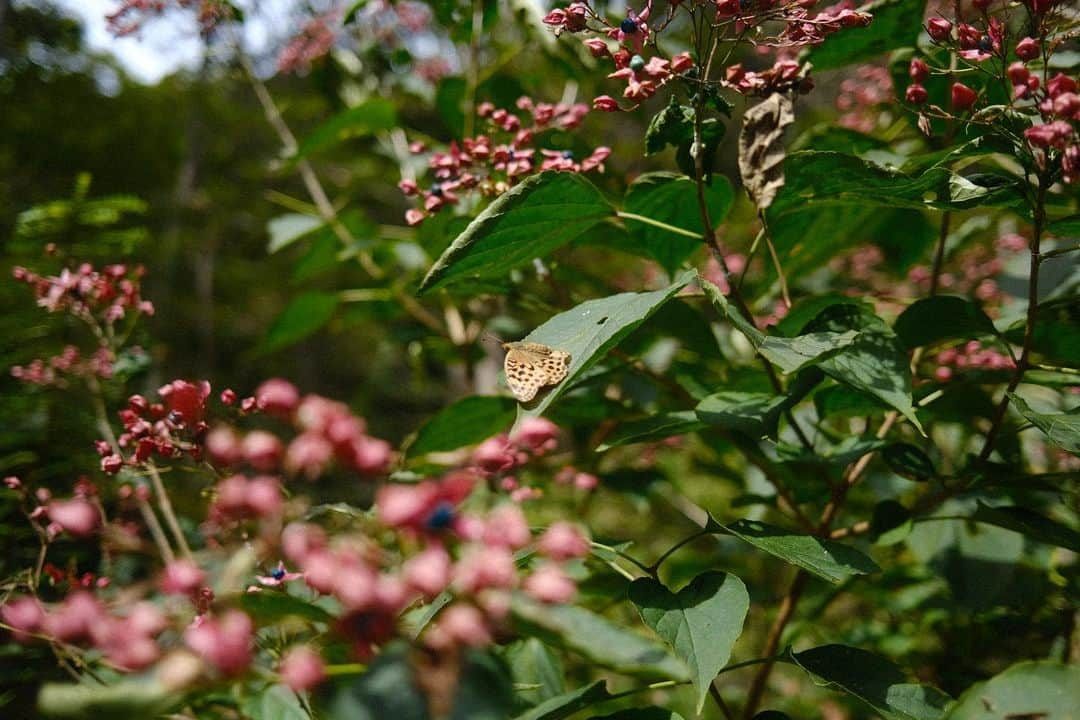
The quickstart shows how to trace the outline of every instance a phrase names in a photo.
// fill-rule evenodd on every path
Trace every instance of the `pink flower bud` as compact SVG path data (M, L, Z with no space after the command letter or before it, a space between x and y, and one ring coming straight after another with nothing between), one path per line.
M100 514L97 508L91 503L85 500L76 498L71 500L50 502L48 506L48 515L50 520L58 525L65 531L76 537L82 537L90 535L96 530L100 522Z
M47 616L43 622L46 633L64 642L75 642L90 639L94 629L105 617L105 610L94 596L84 591L77 591L67 596L61 607Z
M168 594L183 595L188 595L193 593L201 587L205 578L205 573L192 561L181 559L169 563L165 568L159 584L162 591Z
M917 105L921 105L927 101L928 97L928 92L924 86L916 83L911 85L906 89L905 98L908 102Z
M512 552L506 547L474 547L468 551L455 568L454 584L463 592L474 594L484 589L495 588L507 589L512 588L516 579L516 572Z
M1041 51L1038 41L1031 37L1025 37L1017 43L1015 50L1016 54L1021 60L1028 61L1032 60L1038 57Z
M499 473L508 471L514 467L516 460L516 455L506 435L498 435L484 441L474 449L471 458L472 462L487 473Z
M618 102L613 98L607 95L603 95L596 97L593 101L593 109L598 111L607 112L616 112L620 110Z
M1056 98L1065 93L1076 93L1078 89L1077 81L1060 72L1047 82L1046 91L1051 98Z
M284 464L290 473L302 474L310 480L316 479L326 468L335 453L332 444L321 435L312 431L307 431L297 436L290 443L286 452Z
M269 517L278 515L282 511L283 502L280 483L275 477L260 476L252 479L247 484L245 500L248 509L253 516L261 518Z
M920 84L926 81L930 75L930 69L926 62L917 58L913 58L909 65L909 75L913 81Z
M117 473L122 469L124 462L122 456L115 454L111 454L101 459L101 467L102 471L108 474L113 475Z
M559 434L559 429L555 424L543 417L528 417L520 423L515 432L511 435L510 440L524 449L531 450L535 455L540 455L547 451L555 448Z
M949 38L952 28L952 23L944 18L940 17L934 17L927 22L926 29L931 38L938 42L943 42Z
M1026 83L1030 75L1028 68L1021 62L1014 62L1007 67L1007 74L1010 81L1014 86L1022 85Z
M332 553L327 550L317 550L307 554L301 561L305 582L316 591L325 594L331 594L335 588L340 564Z
M205 447L212 461L221 465L231 465L239 460L242 452L240 441L233 429L227 426L217 426L208 432L205 439Z
M194 651L214 666L223 674L230 677L242 674L250 664L252 658L253 626L251 619L245 614L236 610L228 610L220 618L206 617L200 624L189 627L184 635L185 642Z
M255 390L256 405L260 410L266 413L283 417L288 417L298 405L300 400L299 390L293 384L281 378L273 378L265 381Z
M518 549L530 543L533 538L527 522L520 508L515 505L504 504L496 508L488 515L482 540L488 545L506 547L512 549Z
M973 106L977 99L977 93L973 90L962 83L956 82L951 87L951 103L954 108L961 111L968 110Z
M325 663L318 653L306 646L300 646L289 649L284 655L279 666L279 672L282 683L294 691L299 692L313 689L325 679Z
M266 472L276 469L280 461L282 453L282 443L276 436L269 432L262 430L256 430L247 434L243 439L241 445L241 450L244 458L250 465L258 470Z
M527 594L544 603L566 603L572 600L576 593L576 587L574 583L559 566L553 563L545 563L526 578L523 584L523 588Z
M480 610L471 604L457 603L447 608L438 616L437 625L449 638L464 645L479 647L492 643L492 637L486 621Z
M27 642L30 633L36 633L42 626L45 620L45 613L40 603L36 598L25 596L12 599L0 606L0 618L4 623L13 628L14 639L18 642Z
M446 589L450 582L452 569L450 556L441 545L434 544L410 559L405 563L403 571L405 581L409 586L429 599L434 597Z
M555 560L563 560L585 556L589 553L590 543L578 528L570 522L560 521L551 525L540 538L538 545L540 553Z
M592 56L597 58L604 57L610 54L610 52L606 42L599 38L588 38L583 43L590 52Z
M282 549L285 556L295 563L302 563L310 553L323 549L326 545L326 533L320 526L303 523L290 523L284 530L282 534Z

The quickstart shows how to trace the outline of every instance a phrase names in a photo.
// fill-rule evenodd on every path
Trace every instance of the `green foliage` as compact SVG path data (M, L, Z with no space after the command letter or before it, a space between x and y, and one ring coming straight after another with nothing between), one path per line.
M512 399L499 396L471 396L463 399L445 408L420 427L415 438L408 448L409 455L416 456L432 452L448 451L477 443L499 433L511 424L514 418L516 405Z
M818 70L830 69L867 61L897 48L913 46L922 28L911 18L922 18L925 13L926 0L875 0L859 8L871 14L873 19L869 28L857 31L847 31L831 37L805 54L804 59L809 62Z
M1063 720L1073 717L1080 704L1080 669L1050 661L1021 662L990 679L972 686L956 702L947 715L948 720L986 720L1038 716L1047 720Z
M803 569L820 578L832 583L839 583L853 576L879 572L881 568L870 558L858 550L838 542L799 533L758 521L748 520L739 521L716 527L716 531L727 533L767 553Z

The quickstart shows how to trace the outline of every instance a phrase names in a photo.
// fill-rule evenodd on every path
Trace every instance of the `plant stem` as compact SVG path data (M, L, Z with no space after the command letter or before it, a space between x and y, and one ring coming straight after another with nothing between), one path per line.
M665 223L639 214L622 211L618 211L616 215L621 218L635 221L654 226L682 236L699 239L703 236L699 233Z
M799 570L794 577L790 586L782 601L776 617L768 633L763 653L766 657L762 666L754 676L751 683L743 713L744 720L750 720L756 712L762 698L766 684L777 659L776 654L784 629L794 614L795 609L809 578L806 572Z
M978 463L986 461L992 452L1004 421L1010 400L1010 395L1021 382L1030 362L1030 355L1039 308L1038 294L1039 271L1042 260L1040 249L1045 221L1045 198L1047 182L1040 174L1033 212L1034 218L1032 239L1029 245L1030 254L1028 292L1028 304L1025 329L1020 356L1017 361L1015 371L997 407L983 446L977 458Z
M192 560L193 556L185 538L174 511L168 494L156 465L152 460L148 460L146 464L157 499L159 508L173 536L176 543L184 557L188 560Z
M716 703L726 720L734 720L734 716L723 699L717 687L711 682L708 689L710 695Z

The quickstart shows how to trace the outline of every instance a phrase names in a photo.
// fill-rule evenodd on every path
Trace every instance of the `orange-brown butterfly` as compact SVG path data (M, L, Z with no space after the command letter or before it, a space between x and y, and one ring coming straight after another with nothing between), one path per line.
M516 399L524 403L533 399L541 388L559 384L567 375L571 357L569 353L536 342L509 342L502 345L506 352L504 367L508 386Z

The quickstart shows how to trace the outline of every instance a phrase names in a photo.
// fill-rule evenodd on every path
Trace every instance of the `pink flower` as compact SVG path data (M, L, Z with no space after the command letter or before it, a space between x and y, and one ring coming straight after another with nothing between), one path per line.
M610 54L608 46L606 42L599 38L588 38L583 43L590 52L592 56L597 58L604 57Z
M247 485L246 492L246 504L249 511L253 516L260 518L273 516L280 513L283 505L280 482L275 478L266 476L260 476L250 480Z
M486 472L491 473L501 473L511 470L518 461L517 454L506 435L498 435L484 441L474 449L470 461Z
M593 109L604 112L615 112L621 109L617 101L613 98L607 95L602 95L597 97L593 101Z
M241 444L241 451L245 459L252 467L262 471L271 471L276 469L281 459L283 449L281 441L272 433L262 430L255 430L245 436Z
M293 580L299 579L304 577L303 573L293 572L288 572L285 567L284 563L279 561L278 565L269 575L265 576L257 575L256 579L261 585L269 587L278 587Z
M538 549L540 553L555 560L563 560L586 556L590 548L590 543L577 526L569 522L561 521L551 525L541 537L538 543Z
M183 595L190 595L202 586L205 578L205 573L192 561L181 559L170 562L165 568L159 584L162 591L168 594Z
M84 591L76 591L67 596L60 608L49 614L44 621L44 628L48 634L64 642L75 642L90 639L94 629L105 617L105 610L94 596Z
M290 443L286 451L284 463L287 470L295 474L302 474L309 480L313 480L323 473L333 457L334 451L332 444L321 435L312 431L307 431L297 436Z
M279 672L282 683L294 691L299 692L313 689L325 679L325 664L321 657L318 653L306 646L292 647L284 655L279 666Z
M518 506L510 504L503 504L493 510L487 518L482 539L484 543L490 546L506 547L512 549L520 549L531 542L532 536L527 522L521 510Z
M284 530L282 534L282 549L285 557L297 563L301 563L310 553L326 548L326 533L320 526L303 523L290 523Z
M462 603L456 603L445 609L437 618L437 627L442 630L449 639L461 644L474 647L481 647L492 643L492 637L486 620L482 612L473 605Z
M1028 142L1035 146L1046 148L1054 147L1062 150L1073 133L1072 126L1067 122L1060 120L1036 126L1026 129L1024 135Z
M946 41L949 37L952 29L952 23L944 18L940 17L935 17L930 19L927 23L926 29L931 38L938 42Z
M228 610L219 618L206 616L200 624L189 627L184 635L185 642L194 651L214 666L223 674L230 677L242 674L252 662L253 626L251 619L245 614L236 610Z
M1046 89L1049 96L1056 99L1061 95L1065 93L1076 93L1078 89L1077 81L1060 72L1047 82Z
M540 417L529 417L522 421L515 432L511 435L510 440L524 449L530 450L536 455L541 455L557 446L557 439L559 435L559 428L548 419Z
M158 389L158 393L165 401L165 405L169 412L177 414L177 421L186 425L192 426L201 421L205 410L205 402L211 391L210 384L205 381L194 383L182 380L176 380Z
M906 90L905 95L905 99L909 102L916 105L920 105L926 102L928 98L928 93L925 87L919 84L911 84Z
M411 558L405 563L403 571L404 580L409 586L429 599L434 597L446 589L450 582L452 569L450 556L441 545L433 544L423 551Z
M458 471L449 474L439 481L425 481L415 485L389 484L382 487L376 495L376 511L381 522L389 527L408 528L415 531L438 532L454 527L457 519L455 508L471 493L477 477L469 471Z
M13 637L18 642L26 642L29 638L29 634L37 632L42 626L45 620L45 613L40 603L36 598L25 596L12 599L0 606L0 618L6 624L13 628Z
M951 102L953 107L958 110L963 111L972 107L977 99L977 93L973 90L962 83L956 82L951 87Z
M257 388L254 394L256 401L256 406L262 411L272 415L287 417L295 410L300 401L300 395L295 385L281 378L273 378L265 381Z
M367 436L362 436L351 441L348 446L347 455L347 463L362 474L371 476L384 474L389 471L393 456L393 452L390 444L383 440Z
M516 572L512 552L506 547L497 547L473 546L456 565L454 583L462 592L474 594L482 590L491 588L508 589L512 588L516 579Z
M49 503L47 512L50 520L58 525L65 531L77 537L83 537L93 534L98 527L101 519L99 511L92 503L80 498L74 498L66 501L54 501Z
M1015 50L1016 54L1021 60L1028 61L1032 60L1038 57L1040 53L1040 49L1038 41L1031 37L1025 37L1017 43Z
M205 446L208 454L213 461L221 465L231 465L239 460L242 452L240 440L233 429L227 426L217 426L208 432L205 439Z
M576 587L574 583L559 566L553 563L545 563L526 578L523 584L524 591L535 599L545 603L566 603L572 600L576 593Z
M909 64L909 75L914 82L919 83L925 82L930 77L930 69L926 62L918 58L913 58Z

